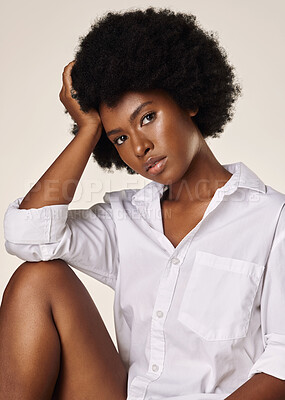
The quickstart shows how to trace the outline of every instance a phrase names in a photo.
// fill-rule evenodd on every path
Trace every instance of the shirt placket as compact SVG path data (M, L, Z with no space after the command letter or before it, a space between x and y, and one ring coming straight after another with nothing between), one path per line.
M165 355L165 347L164 326L166 318L170 309L177 281L179 275L180 267L183 263L189 247L198 228L197 226L184 244L179 250L174 252L175 255L171 256L167 262L166 267L163 272L159 285L156 300L153 311L151 324L150 347L150 357L148 370L145 377L139 376L135 378L131 385L129 392L128 400L144 400L148 385L159 378L163 370Z

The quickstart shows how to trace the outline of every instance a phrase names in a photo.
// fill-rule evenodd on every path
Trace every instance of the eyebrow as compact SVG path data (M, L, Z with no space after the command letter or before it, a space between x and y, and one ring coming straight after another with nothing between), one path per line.
M135 121L134 120L142 109L147 105L153 103L152 101L149 101L142 103L134 110L130 116L129 121L131 122ZM122 130L119 128L115 129L114 129L106 133L108 137L113 134L120 132Z

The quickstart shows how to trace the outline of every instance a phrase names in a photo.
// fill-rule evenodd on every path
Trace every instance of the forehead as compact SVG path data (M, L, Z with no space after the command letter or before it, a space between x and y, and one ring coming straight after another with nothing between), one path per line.
M143 91L131 91L124 93L115 107L109 107L104 103L100 103L99 110L100 114L103 118L107 118L113 116L117 117L120 115L126 114L130 115L139 105L146 102L150 102L155 105L161 105L170 106L175 104L171 96L167 92L162 89L151 89Z

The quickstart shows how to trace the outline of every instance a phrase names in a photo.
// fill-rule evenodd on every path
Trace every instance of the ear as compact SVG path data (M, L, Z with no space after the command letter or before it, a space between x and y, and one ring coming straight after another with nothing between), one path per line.
M192 117L196 115L197 115L199 109L197 108L199 107L195 108L194 110L190 110L189 113L190 116Z

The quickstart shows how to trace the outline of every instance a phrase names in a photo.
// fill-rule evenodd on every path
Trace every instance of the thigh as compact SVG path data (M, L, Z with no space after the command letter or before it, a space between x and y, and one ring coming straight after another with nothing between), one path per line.
M103 400L125 400L127 396L127 372L96 306L86 288L71 268L63 260L42 261L34 263L28 262L23 263L15 272L6 288L6 292L15 291L19 294L24 292L33 297L36 304L40 307L44 304L48 304L51 317L60 340L60 369L53 396L53 400L77 400L81 399L92 400L97 398Z
M71 268L67 266L68 272L63 280L57 280L57 289L52 291L51 302L52 314L59 333L61 344L61 367L54 398L62 400L94 399L123 400L127 399L127 372L110 336L96 306L86 288Z

